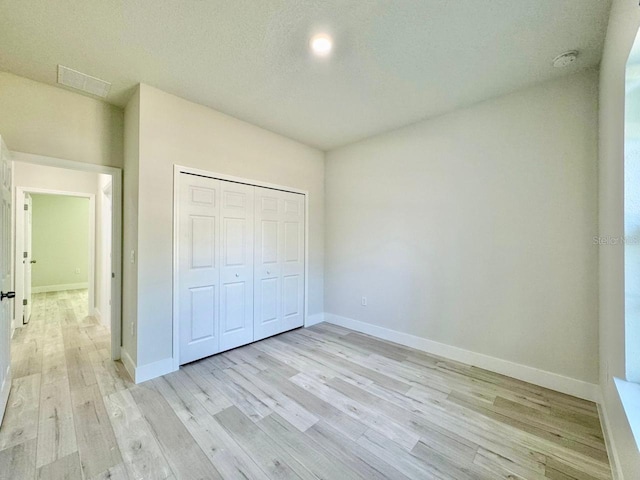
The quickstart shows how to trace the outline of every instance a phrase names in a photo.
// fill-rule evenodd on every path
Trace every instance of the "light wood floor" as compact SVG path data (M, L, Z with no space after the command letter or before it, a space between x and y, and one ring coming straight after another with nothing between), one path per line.
M185 366L180 371L137 386L131 384L121 363L109 361L109 332L85 313L86 291L73 291L37 295L31 324L15 335L13 347L14 384L0 435L0 478L133 479L357 479L610 479L611 475L596 408L594 404L472 367L434 357L328 324L297 330Z

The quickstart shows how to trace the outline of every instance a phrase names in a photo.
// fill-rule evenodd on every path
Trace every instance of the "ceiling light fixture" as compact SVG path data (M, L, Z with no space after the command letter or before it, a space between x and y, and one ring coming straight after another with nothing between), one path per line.
M578 51L572 50L573 51L568 51L561 54L556 57L553 61L553 66L557 68L562 68L566 67L570 65L576 61L578 56Z
M312 37L310 43L311 48L314 54L321 57L327 56L332 52L333 42L330 36L326 34L317 34Z

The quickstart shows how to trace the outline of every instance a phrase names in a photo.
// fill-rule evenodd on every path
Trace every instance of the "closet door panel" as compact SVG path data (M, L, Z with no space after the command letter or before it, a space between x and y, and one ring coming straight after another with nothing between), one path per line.
M305 221L304 214L305 208L303 195L286 192L281 192L283 207L282 226L283 246L283 262L282 266L283 286L282 302L283 306L283 325L285 330L300 327L304 324L304 264L305 254L304 249L305 241L304 237L305 227Z
M221 239L222 258L221 267L220 322L220 351L227 350L253 341L253 295L254 219L254 187L237 183L221 181L221 222L222 226Z
M256 226L255 265L255 281L254 340L259 340L283 331L281 298L282 284L280 274L280 267L281 253L278 248L281 241L280 222L282 211L282 207L278 191L264 188L255 187L256 200L255 204Z
M303 325L304 317L304 196L266 188L256 187L256 225L255 288L256 292L254 340L262 339Z
M219 352L218 320L219 268L219 245L218 245L220 181L186 174L180 174L178 221L179 248L178 255L178 286L180 353L180 364L187 363Z

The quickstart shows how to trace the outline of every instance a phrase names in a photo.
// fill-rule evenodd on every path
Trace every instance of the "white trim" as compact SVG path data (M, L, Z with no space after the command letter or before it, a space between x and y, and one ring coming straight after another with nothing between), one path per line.
M600 422L602 426L605 445L609 460L610 460L613 480L624 480L621 464L616 447L615 446L614 437L610 428L610 424L604 402L602 402L597 404ZM604 393L602 391L602 397L604 397Z
M517 379L594 402L599 402L599 386L594 384L520 364L463 349L406 333L393 330L352 319L328 313L325 313L325 321L337 325L439 356L485 369Z
M177 370L174 366L173 358L169 357L152 363L136 367L133 361L126 350L122 349L121 351L122 361L127 371L136 385L137 384L168 374Z
M121 350L121 360L127 372L132 380L135 381L135 364L131 358L128 352L123 348Z
M325 314L323 313L316 313L318 314L314 314L307 316L304 326L305 328L321 323L325 321Z
M18 161L47 166L110 175L112 179L112 269L113 275L112 279L111 330L111 356L113 360L119 359L122 343L122 313L121 309L122 301L122 169L114 167L99 165L19 152L12 152L14 161Z
M54 292L70 290L88 289L90 285L90 282L82 282L80 283L68 284L50 285L46 286L32 287L32 293L37 293ZM89 307L89 313L93 310Z
M178 286L176 280L178 276L178 233L177 216L179 205L179 174L184 173L198 175L210 178L285 191L304 195L305 211L305 264L304 269L305 273L304 294L304 314L303 325L308 327L308 305L309 271L309 191L286 186L273 184L266 182L223 174L174 164L173 207L173 308L172 316L173 332L173 347L172 351L173 371L179 370L179 338L178 311ZM165 361L163 360L150 365Z

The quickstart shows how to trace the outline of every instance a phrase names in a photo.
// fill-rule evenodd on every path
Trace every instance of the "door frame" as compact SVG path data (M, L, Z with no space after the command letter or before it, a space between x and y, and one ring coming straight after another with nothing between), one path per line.
M173 294L172 305L173 347L172 351L173 369L178 370L180 366L179 353L178 294L178 264L179 258L178 245L179 241L178 234L179 191L179 175L185 173L220 180L300 194L305 196L305 223L304 232L305 238L304 242L305 248L304 260L305 264L304 269L305 276L304 283L304 292L303 325L307 327L308 313L309 256L309 191L301 189L240 177L174 164L173 199L173 265L172 290Z
M13 160L21 162L79 171L110 175L112 187L112 240L111 244L112 254L112 267L111 290L112 294L111 317L111 360L117 360L121 358L122 336L122 169L114 167L92 164L45 156L13 151ZM14 264L14 279L17 269ZM15 228L15 217L13 223ZM13 209L15 215L16 209Z
M89 244L88 271L88 314L93 316L95 305L95 263L96 255L95 248L96 244L95 227L96 212L95 203L95 194L18 186L15 186L15 252L15 285L16 299L14 311L14 320L17 325L21 325L20 319L23 315L24 283L24 269L18 267L23 259L22 254L24 250L24 223L25 217L23 208L18 208L18 205L24 205L25 199L25 194L41 194L85 198L89 199L89 233L88 240Z

